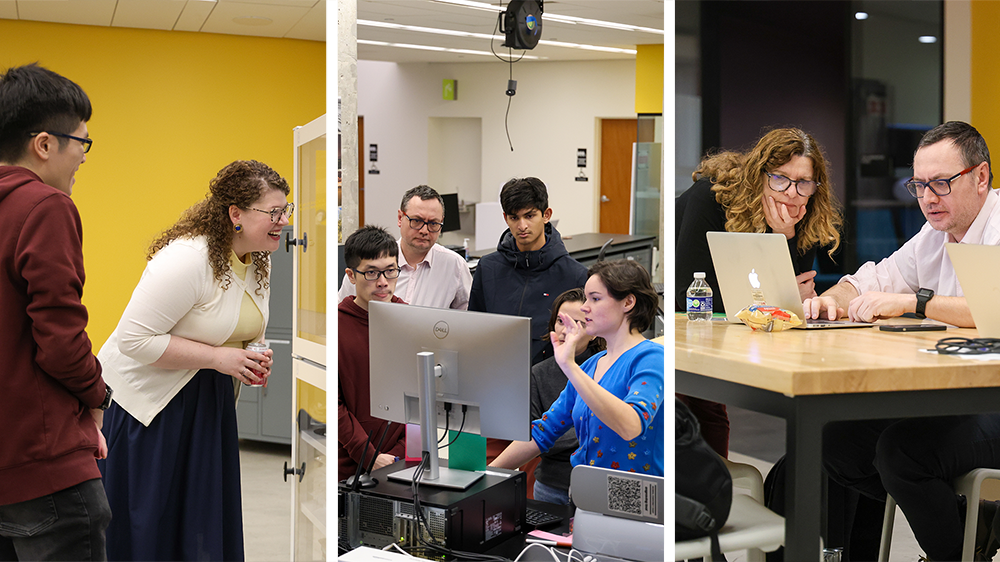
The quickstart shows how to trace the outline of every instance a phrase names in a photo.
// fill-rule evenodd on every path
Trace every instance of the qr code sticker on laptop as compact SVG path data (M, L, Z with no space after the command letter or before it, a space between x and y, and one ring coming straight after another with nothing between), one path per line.
M642 515L640 496L640 482L638 479L624 478L608 475L608 498L609 510L638 516Z
M657 486L652 482L645 482L640 479L608 475L608 485L607 490L608 510L616 512L641 517L658 517L658 510Z

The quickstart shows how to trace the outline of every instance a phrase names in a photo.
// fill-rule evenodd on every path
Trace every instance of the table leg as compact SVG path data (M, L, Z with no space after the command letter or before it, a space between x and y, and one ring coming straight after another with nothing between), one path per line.
M786 493L786 515L785 560L807 562L821 558L821 548L820 538L823 528L823 484L821 456L822 452L822 424L816 415L811 415L807 406L797 408L794 416L788 419L786 427L787 464Z

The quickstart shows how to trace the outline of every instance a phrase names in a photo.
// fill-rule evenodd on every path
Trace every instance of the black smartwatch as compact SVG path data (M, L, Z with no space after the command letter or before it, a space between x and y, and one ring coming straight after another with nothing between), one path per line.
M915 310L915 314L918 318L922 319L926 318L925 310L927 302L934 296L934 291L926 288L921 288L916 292L917 301Z
M106 395L103 401L99 407L98 405L98 409L103 410L107 410L110 406L112 401L113 391L111 387L106 385Z

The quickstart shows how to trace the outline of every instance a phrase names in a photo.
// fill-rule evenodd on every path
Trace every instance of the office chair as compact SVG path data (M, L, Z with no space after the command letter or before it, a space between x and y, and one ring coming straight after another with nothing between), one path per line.
M733 485L749 490L749 494L734 494L732 506L729 517L719 533L719 542L722 553L747 549L747 562L765 562L765 552L771 552L784 545L784 518L763 506L763 479L759 471L753 466L724 460L733 478ZM675 560L685 560L711 556L711 543L708 537L675 543Z
M1000 479L1000 469L975 469L956 479L953 484L956 494L966 497L966 514L962 554L962 560L973 560L978 519L981 484L988 479ZM891 496L887 497L878 562L888 562L896 507L896 502Z
M599 253L596 261L599 262L604 261L606 252L607 250L613 242L615 238L610 238L603 244L599 251Z

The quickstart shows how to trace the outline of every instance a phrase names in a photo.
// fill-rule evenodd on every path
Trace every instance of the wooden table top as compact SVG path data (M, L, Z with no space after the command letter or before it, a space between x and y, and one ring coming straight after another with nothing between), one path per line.
M790 396L1000 386L1000 360L985 361L923 352L944 337L978 337L974 329L950 328L946 331L916 332L882 332L877 327L844 329L790 330L774 333L754 332L748 327L723 321L688 322L684 313L675 314L675 369L777 392ZM891 323L920 322L915 320L893 319Z

